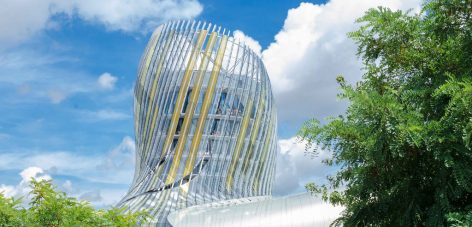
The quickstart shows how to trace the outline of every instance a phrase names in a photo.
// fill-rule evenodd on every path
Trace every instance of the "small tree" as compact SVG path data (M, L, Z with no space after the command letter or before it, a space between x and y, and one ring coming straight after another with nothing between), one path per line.
M63 192L57 191L55 187L50 180L44 180L38 181L32 178L31 183L32 189L30 193L32 199L30 203L30 207L26 209L20 206L22 199L6 198L0 192L0 226L52 226L114 226L123 227L132 226L141 221L145 221L148 217L145 212L131 213L124 213L122 209L114 208L107 210L95 210L88 202L75 200L75 198L69 197Z
M299 135L311 145L318 144L332 152L332 156L324 161L328 165L337 165L340 169L334 176L328 177L328 184L319 186L313 183L306 186L309 191L322 194L324 199L346 207L340 218L333 223L348 226L438 226L449 225L472 226L472 2L468 0L432 0L426 2L421 13L417 15L383 8L371 9L356 22L363 24L358 30L348 35L358 43L358 53L365 67L363 79L355 85L348 85L341 76L337 78L341 91L340 98L349 100L350 104L344 115L332 118L323 126L316 120L307 121Z
M24 222L26 214L25 210L20 207L21 201L21 199L9 198L4 197L4 196L1 192L0 195L0 226L21 226Z

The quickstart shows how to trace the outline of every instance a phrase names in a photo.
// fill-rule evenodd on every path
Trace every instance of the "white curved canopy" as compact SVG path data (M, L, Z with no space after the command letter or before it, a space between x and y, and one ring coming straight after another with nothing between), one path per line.
M337 217L343 208L341 207L335 207L322 202L308 193L279 198L269 198L265 199L260 197L241 199L204 205L191 207L173 212L167 217L169 222L173 226L179 227L190 226L194 227L205 226L223 226L227 227L236 226L262 226L266 227L269 226L273 227L292 226L328 226Z

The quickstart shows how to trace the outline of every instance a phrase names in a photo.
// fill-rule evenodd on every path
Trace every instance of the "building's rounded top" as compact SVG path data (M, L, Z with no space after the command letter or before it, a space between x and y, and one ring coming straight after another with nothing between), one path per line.
M212 23L211 22L195 20L175 20L173 21L169 21L165 23L158 26L154 31L154 33L163 31L161 29L167 29L179 31L183 32L187 30L194 31L205 30L215 32L220 36L228 36L230 41L235 43L240 46L249 50L256 55L258 54L244 41L246 40L236 38L233 33L232 35L230 30Z

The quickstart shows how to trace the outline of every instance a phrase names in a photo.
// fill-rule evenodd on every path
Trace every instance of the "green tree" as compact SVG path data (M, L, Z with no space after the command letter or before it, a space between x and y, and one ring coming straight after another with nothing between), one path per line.
M97 226L124 227L136 225L139 221L145 221L148 217L144 211L135 213L125 213L123 209L113 208L106 210L95 210L88 202L80 201L68 196L63 192L57 191L55 187L50 180L37 181L32 178L31 183L32 189L30 193L31 199L30 206L26 209L21 206L21 199L6 198L0 192L0 226L36 226L40 227L45 226Z
M323 162L330 166L339 166L339 172L329 177L326 185L307 184L306 188L334 204L345 206L345 210L333 224L342 224L346 226L472 226L472 0L432 0L424 3L422 12L416 15L408 12L395 11L385 8L370 9L357 21L362 27L348 35L358 44L358 54L364 65L363 79L354 85L347 84L341 75L337 79L341 91L338 97L348 100L350 104L344 115L330 118L325 125L316 120L307 121L298 134L309 143L308 149L316 151L314 144L331 151L332 155Z
M23 224L23 220L25 219L26 214L25 210L20 207L21 201L21 199L10 198L6 198L1 192L0 195L0 226L13 226L20 226Z

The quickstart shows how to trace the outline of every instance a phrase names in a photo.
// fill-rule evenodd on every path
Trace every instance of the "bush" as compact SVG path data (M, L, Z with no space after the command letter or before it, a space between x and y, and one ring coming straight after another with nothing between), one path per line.
M57 191L51 180L44 180L38 181L32 178L31 183L32 188L30 195L32 199L28 208L21 207L22 198L17 199L13 198L7 198L0 192L0 227L15 226L117 226L122 227L135 225L140 221L146 221L148 217L145 211L134 213L128 212L124 212L124 209L114 208L106 210L101 209L97 210L92 207L90 203L69 197L63 192Z

